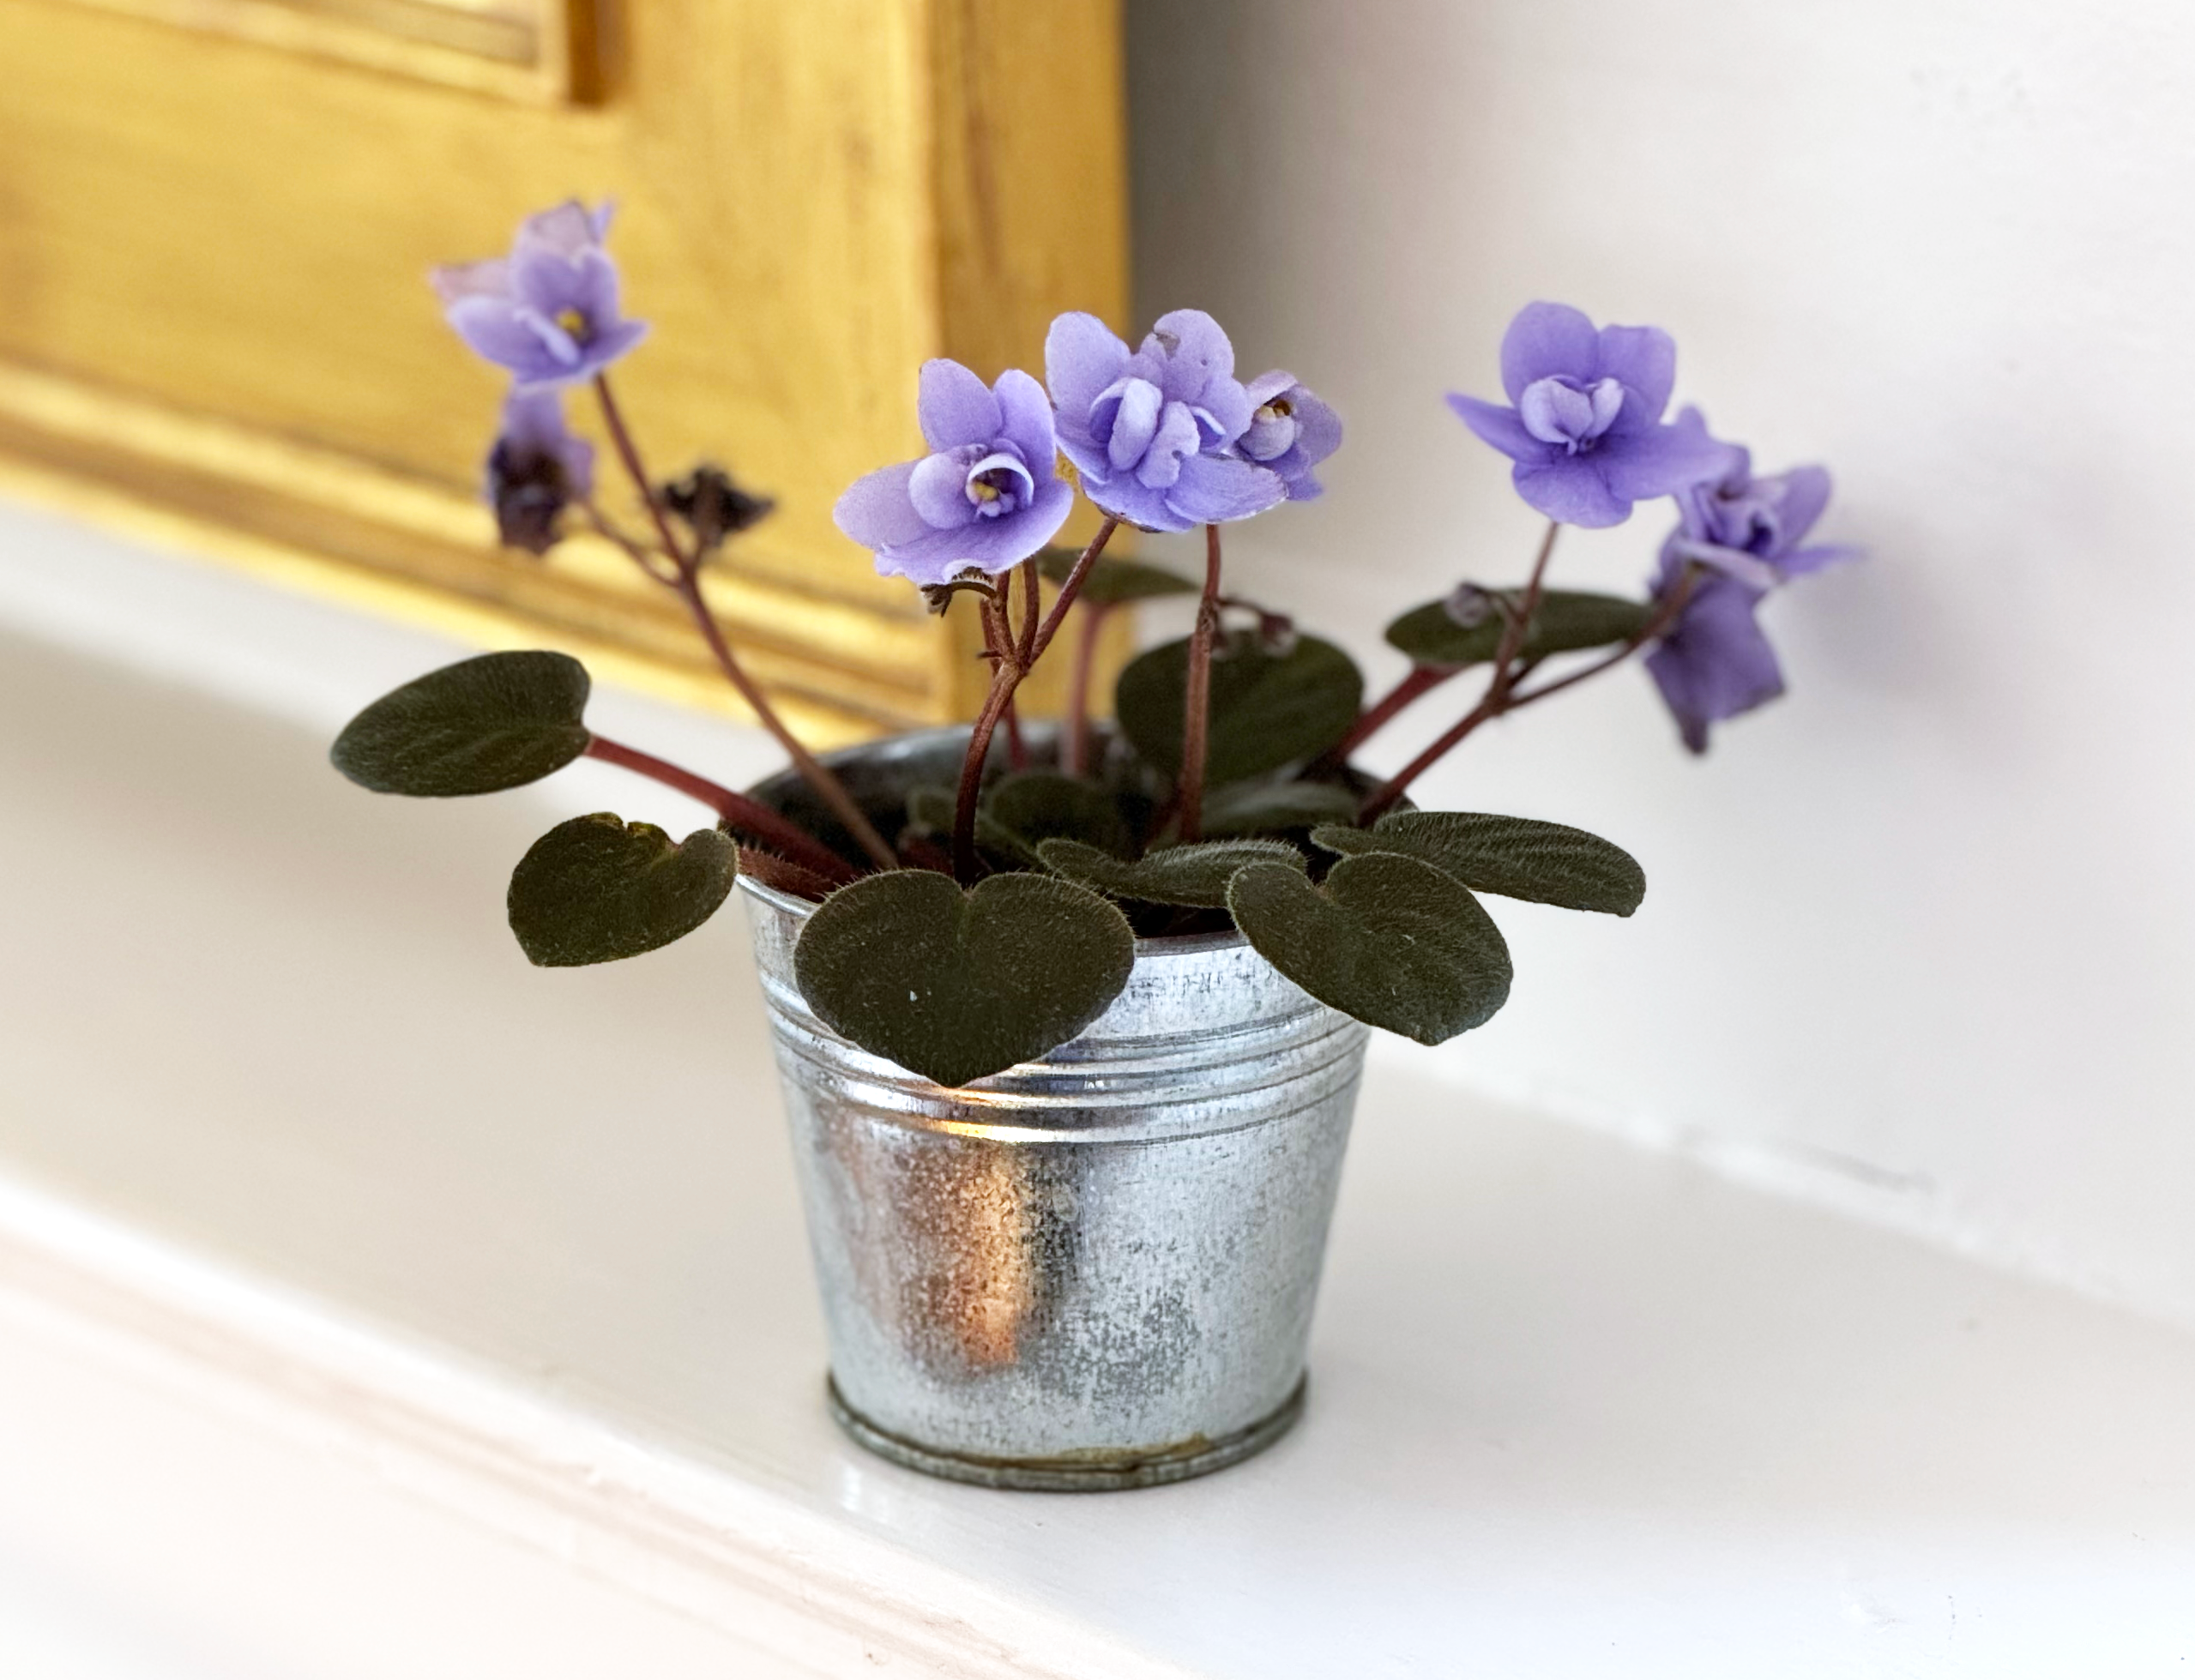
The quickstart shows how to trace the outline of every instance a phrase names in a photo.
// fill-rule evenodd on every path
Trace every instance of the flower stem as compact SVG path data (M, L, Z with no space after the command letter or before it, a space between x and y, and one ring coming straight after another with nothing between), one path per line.
M1358 825L1366 825L1394 805L1411 782L1484 722L1547 698L1616 666L1666 634L1675 623L1697 582L1698 569L1689 567L1652 617L1614 651L1563 677L1526 689L1506 689L1497 701L1492 690L1474 709L1378 790L1359 814Z
M1185 686L1182 765L1179 783L1179 843L1193 844L1201 840L1201 821L1209 746L1209 709L1211 658L1220 618L1221 541L1217 523L1206 525L1206 576L1189 653Z
M1397 684L1372 707L1362 713L1347 734L1323 756L1336 768L1347 762L1349 754L1416 700L1462 671L1463 666L1415 665Z
M1094 601L1083 605L1069 683L1061 757L1061 772L1071 777L1083 774L1088 750L1089 720L1088 716L1089 691L1101 638L1110 604Z
M963 885L973 884L980 865L974 842L976 806L991 738L1022 679L1047 649L1120 521L1108 515L1063 584L1052 609L1024 644L1028 650L1025 659L1021 657L1021 647L1005 636L1007 624L1002 613L995 641L987 607L985 625L987 641L999 655L994 663L992 685L973 726L958 785L953 843L954 872Z
M630 770L674 788L715 810L723 825L837 882L851 882L858 874L844 860L789 819L752 799L654 756L597 735L590 738L586 755Z
M699 588L699 557L689 555L678 541L660 498L656 495L605 374L596 376L594 384L606 429L630 478L648 510L663 549L677 567L676 578L661 578L685 604L721 671L766 729L775 738L801 776L874 864L882 870L897 869L898 859L835 776L799 741L734 656Z

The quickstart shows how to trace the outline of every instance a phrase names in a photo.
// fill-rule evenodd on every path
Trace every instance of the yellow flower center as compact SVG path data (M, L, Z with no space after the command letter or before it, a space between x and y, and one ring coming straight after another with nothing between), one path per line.
M1001 493L997 486L984 478L980 477L971 481L968 487L970 494L980 502L986 503L997 500Z
M588 323L585 316L577 308L566 308L558 313L554 318L556 324L576 341L584 342L588 336Z

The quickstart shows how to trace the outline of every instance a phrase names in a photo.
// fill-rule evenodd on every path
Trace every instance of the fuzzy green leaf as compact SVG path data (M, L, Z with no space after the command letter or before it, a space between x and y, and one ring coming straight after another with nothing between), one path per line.
M541 966L579 966L632 957L676 941L709 920L729 894L738 870L738 846L718 829L700 829L677 844L661 829L643 822L626 823L612 813L598 813L561 822L533 845L512 873L507 903L510 924L529 960Z
M1203 821L1203 834L1212 838L1274 834L1344 821L1354 816L1362 800L1360 795L1334 783L1293 781L1278 783L1242 782L1215 789L1206 801Z
M1247 779L1316 755L1338 742L1355 721L1362 696L1363 677L1349 655L1330 642L1300 635L1285 655L1267 652L1254 631L1244 630L1223 637L1215 650L1211 674L1207 779L1211 786ZM1146 651L1123 671L1115 695L1119 725L1143 760L1171 778L1180 772L1188 641L1181 640Z
M1118 856L1131 844L1127 827L1113 795L1091 782L1043 770L1009 774L986 792L982 810L993 824L1010 834L1032 858L1042 841L1057 838L1082 842Z
M1133 561L1101 555L1087 576L1077 599L1107 606L1147 599L1199 593L1199 585L1169 570ZM1055 545L1039 551L1040 575L1054 584L1063 583L1073 570L1082 550Z
M1105 899L1066 880L1031 874L994 875L967 892L943 874L914 869L873 874L832 894L809 918L795 947L795 974L802 996L827 1025L862 1048L942 1085L955 1087L1037 1057L1070 1039L1101 1014L1125 985L1134 960L1134 936L1121 912Z
M1294 847L1278 841L1242 840L1200 844L1159 849L1134 862L1125 862L1094 847L1066 840L1050 840L1038 848L1042 863L1053 872L1116 897L1160 904L1202 907L1226 907L1228 883L1238 870L1255 864L1276 864L1302 872L1306 869L1302 854Z
M1384 816L1369 830L1342 827L1319 828L1311 836L1324 850L1347 855L1386 852L1421 858L1473 889L1573 909L1630 916L1643 900L1647 884L1643 869L1628 852L1595 834L1565 825L1499 815L1446 812L1396 812Z
M1428 1044L1437 1044L1489 1020L1506 999L1511 978L1511 960L1501 934L1470 892L1453 877L1419 859L1390 852L1343 858L1317 887L1302 874L1275 864L1240 870L1229 886L1228 906L1243 934L1279 971L1318 999L1363 1021Z
M1650 620L1653 608L1642 602L1591 592L1545 591L1521 647L1524 657L1537 658L1622 642L1638 634ZM1501 613L1491 610L1480 622L1468 627L1457 623L1443 600L1426 604L1398 617L1386 628L1385 640L1420 665L1455 668L1489 662L1497 655L1505 624ZM1521 601L1521 590L1495 592L1512 605Z
M581 720L589 690L588 673L576 659L552 651L485 653L432 671L389 693L364 709L346 726L331 748L331 762L343 775L371 791L420 797L453 797L492 792L541 779L584 754L591 738Z

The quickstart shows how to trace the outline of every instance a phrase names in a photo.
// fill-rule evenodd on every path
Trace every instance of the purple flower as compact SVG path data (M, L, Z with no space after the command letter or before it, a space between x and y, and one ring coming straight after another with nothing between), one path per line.
M1267 467L1282 479L1289 500L1310 500L1323 494L1323 487L1312 475L1312 469L1339 449L1342 429L1339 418L1329 406L1285 371L1275 370L1250 382L1245 389L1253 408L1251 422L1235 444L1242 457Z
M1646 663L1691 751L1705 752L1710 724L1739 715L1780 695L1785 689L1778 660L1757 620L1758 607L1773 587L1855 553L1846 545L1804 545L1806 538L1824 509L1831 485L1825 469L1809 466L1762 479L1752 478L1746 449L1719 444L1727 453L1722 474L1678 494L1680 523L1664 543L1653 593L1664 601L1688 575L1691 582L1676 623L1646 657ZM1687 436L1711 443L1699 412L1687 407L1676 424Z
M555 386L591 379L639 343L648 328L620 317L618 270L603 246L612 208L607 204L591 213L577 201L570 201L522 223L509 256L435 270L431 278L450 323L473 350L490 362L510 370L520 388Z
M1081 473L1083 491L1100 509L1145 529L1176 532L1257 514L1287 498L1290 488L1281 474L1232 452L1253 424L1258 405L1233 375L1233 346L1216 322L1203 311L1182 310L1164 316L1134 353L1094 316L1076 312L1057 316L1046 339L1046 377L1058 414L1058 443Z
M990 575L1001 574L1046 545L1063 524L1072 504L1073 489L1057 474L1054 418L1041 386L1028 373L1010 369L989 388L969 369L942 358L926 363L920 376L918 415L931 455L871 473L846 491L835 506L835 519L844 533L875 551L878 573L905 577L925 588L944 586L969 567Z
M1521 310L1505 334L1501 352L1503 384L1512 407L1451 393L1449 403L1475 435L1515 461L1515 487L1528 503L1554 520L1585 527L1613 527L1628 517L1632 503L1673 493L1717 474L1726 465L1726 448L1704 435L1660 423L1673 383L1675 346L1667 333L1646 326L1595 328L1585 314L1565 305L1537 302Z
M499 432L486 462L486 494L497 518L500 539L505 545L540 556L558 539L561 516L568 503L592 494L594 454L592 445L566 431L559 396L553 390L516 388L506 399Z

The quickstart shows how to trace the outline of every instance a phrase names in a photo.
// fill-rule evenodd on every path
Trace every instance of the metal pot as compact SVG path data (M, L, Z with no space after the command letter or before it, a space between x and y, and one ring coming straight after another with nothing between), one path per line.
M865 1448L926 1472L996 1487L1059 1490L1123 1489L1178 1481L1239 1462L1282 1435L1303 1407L1305 1348L1368 1030L1300 991L1233 934L1140 941L1128 985L1101 1019L1044 1058L953 1090L859 1050L822 1024L793 985L793 948L811 905L742 877L759 968L768 1001L830 1344L832 1414ZM909 786L952 780L967 736L964 730L926 732L833 756L833 767L878 819L896 821ZM804 788L780 776L754 792L808 821Z

